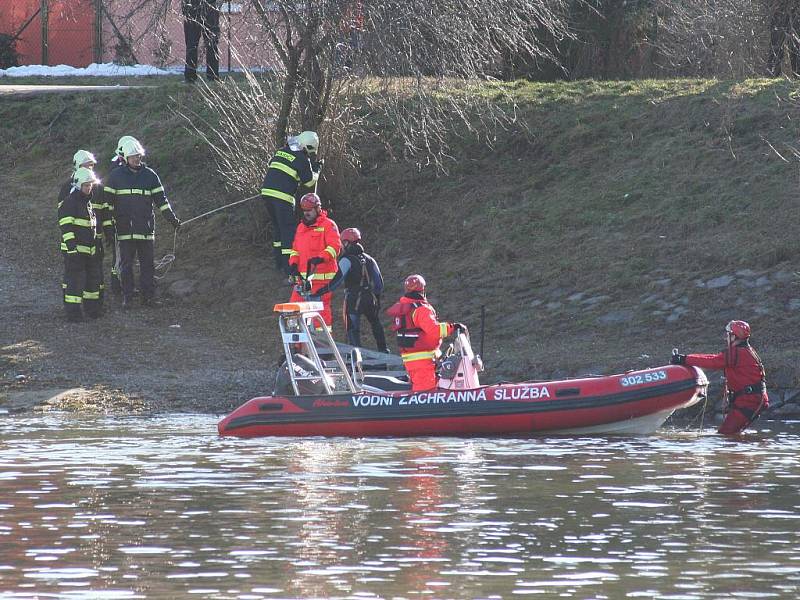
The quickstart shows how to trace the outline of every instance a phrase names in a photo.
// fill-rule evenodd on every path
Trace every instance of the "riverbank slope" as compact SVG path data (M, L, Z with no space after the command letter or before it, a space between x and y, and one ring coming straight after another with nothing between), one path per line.
M486 379L543 379L664 364L673 346L685 351L721 350L723 324L732 317L749 321L777 398L798 386L800 299L797 193L798 162L792 151L800 137L800 110L792 84L774 80L720 81L675 80L638 82L512 83L507 85L531 131L529 136L498 132L491 147L467 139L457 146L447 175L415 170L413 164L393 161L379 147L361 146L361 170L345 196L320 187L340 227L358 226L368 251L379 260L388 282L384 305L399 294L403 277L413 271L426 275L432 300L442 317L468 323L477 334L481 306L486 306ZM126 133L141 138L179 216L184 220L242 197L226 191L207 148L189 135L172 108L197 101L197 93L172 79L144 80L151 87L106 94L79 93L0 99L0 148L6 161L2 180L3 234L0 238L0 289L6 305L0 316L0 399L13 410L28 408L72 387L90 391L52 401L53 406L97 407L119 406L136 410L224 412L270 387L279 352L271 306L288 297L288 288L270 266L269 249L258 226L265 214L258 200L185 226L175 240L165 222L157 221L157 258L174 252L176 258L159 281L162 308L124 312L113 298L106 316L96 322L70 326L62 317L59 285L62 269L55 215L56 193L77 147L96 151L104 175L117 138Z

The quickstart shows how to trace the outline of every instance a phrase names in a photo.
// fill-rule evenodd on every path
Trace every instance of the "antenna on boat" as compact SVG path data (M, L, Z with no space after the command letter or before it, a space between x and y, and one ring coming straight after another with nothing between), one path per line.
M479 355L483 358L485 357L484 352L485 316L486 312L485 309L485 305L481 305L480 328L480 340L479 349L480 347Z

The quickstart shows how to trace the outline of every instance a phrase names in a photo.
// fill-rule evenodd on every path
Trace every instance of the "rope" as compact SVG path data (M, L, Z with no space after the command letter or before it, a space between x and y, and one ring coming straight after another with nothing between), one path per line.
M166 254L159 260L154 263L155 270L161 274L155 275L155 279L161 279L166 276L176 257L177 241L178 229L174 229L173 244L172 252ZM181 228L191 222L217 212L243 203L260 197L261 193L214 209L191 218L181 223Z
M159 280L166 276L175 259L175 255L177 243L177 228L174 231L172 253L165 254L162 258L154 263L155 272L162 273L159 275L154 275L155 279Z
M182 226L201 218L214 213L231 207L245 202L253 199L261 197L261 193L253 196L240 200L234 202L214 209L210 211L204 213L182 222Z

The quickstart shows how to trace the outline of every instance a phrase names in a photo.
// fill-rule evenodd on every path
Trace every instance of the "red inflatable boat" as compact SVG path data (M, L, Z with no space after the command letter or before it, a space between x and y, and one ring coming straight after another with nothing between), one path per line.
M276 304L287 361L278 376L274 394L249 400L219 423L219 434L244 437L265 436L460 436L557 434L644 434L654 432L677 409L688 407L705 397L708 382L701 369L670 365L612 375L563 380L479 385L478 372L482 370L481 358L473 354L468 335L460 332L441 364L439 389L411 393L406 382L396 377L365 373L358 349L351 353L348 366L319 316L320 303L311 302Z

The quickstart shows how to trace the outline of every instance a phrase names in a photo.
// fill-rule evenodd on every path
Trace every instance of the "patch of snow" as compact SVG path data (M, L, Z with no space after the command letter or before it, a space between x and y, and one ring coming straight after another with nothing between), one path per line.
M39 76L54 77L77 76L137 76L160 75L174 75L183 73L183 66L179 65L163 68L159 68L149 65L139 65L125 66L112 63L93 63L85 68L81 68L64 65L51 66L41 65L29 65L0 69L0 77L18 77Z

